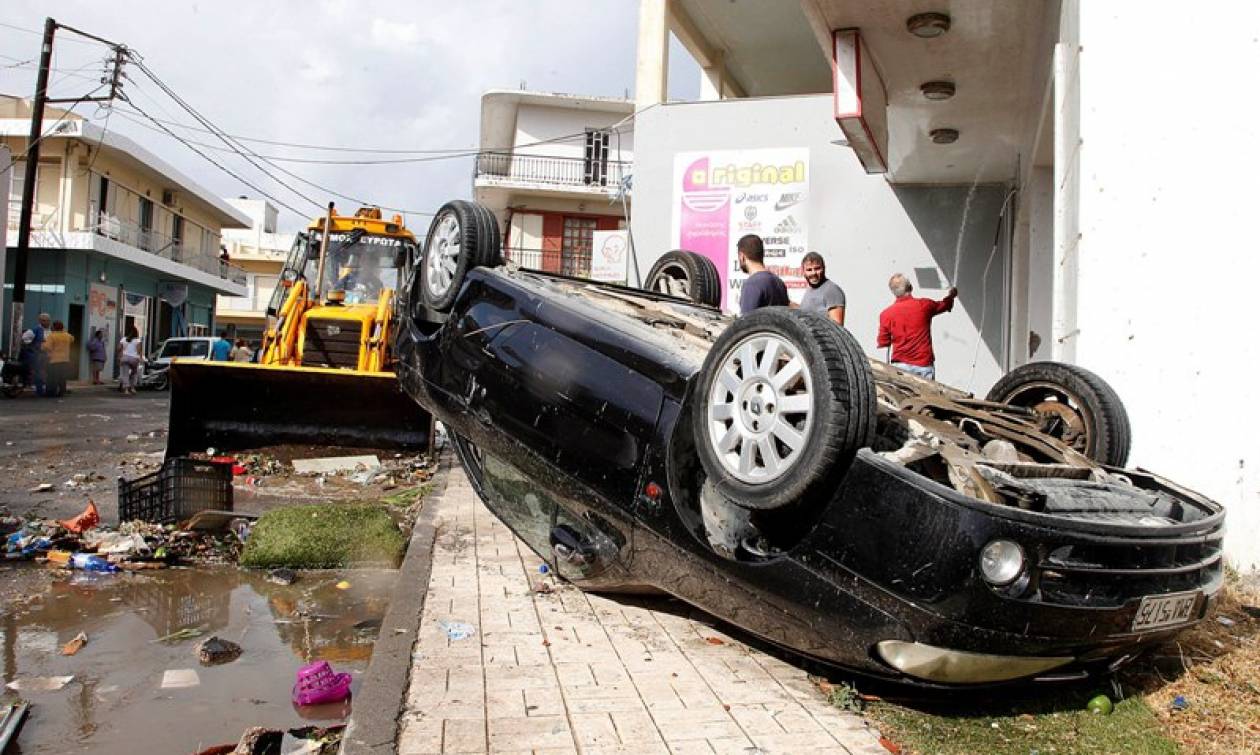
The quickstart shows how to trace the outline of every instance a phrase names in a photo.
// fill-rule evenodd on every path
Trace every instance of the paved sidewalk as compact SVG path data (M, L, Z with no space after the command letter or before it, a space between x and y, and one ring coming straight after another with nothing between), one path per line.
M806 753L886 753L860 718L830 706L804 672L690 618L640 606L678 607L679 603L657 599L614 601L553 582L552 593L533 593L540 560L481 504L457 465L443 494L426 503L436 516L437 540L398 744L398 753ZM476 634L460 640L448 637L453 621L474 626Z

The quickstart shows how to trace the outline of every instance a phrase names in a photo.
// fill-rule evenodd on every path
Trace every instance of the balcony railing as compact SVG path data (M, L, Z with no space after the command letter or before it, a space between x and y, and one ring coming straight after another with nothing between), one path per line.
M73 228L73 232L89 232L118 241L243 286L246 281L246 272L241 268L219 258L217 249L207 251L173 238L109 216L104 216L101 223L93 226ZM47 218L32 218L32 246L57 247L65 244L64 234L53 225L56 216ZM15 209L16 202L11 202L8 223L10 243L14 245L19 224L19 215Z
M601 189L616 191L629 171L630 163L610 160L589 160L578 157L564 157L521 154L509 152L480 152L477 157L474 178L549 185L553 186Z

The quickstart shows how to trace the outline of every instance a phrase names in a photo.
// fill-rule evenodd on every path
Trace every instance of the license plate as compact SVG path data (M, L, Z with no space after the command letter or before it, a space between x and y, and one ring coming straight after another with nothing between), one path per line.
M1199 591L1158 596L1149 596L1142 599L1135 616L1132 626L1132 631L1144 631L1188 622L1193 619L1193 611L1199 596Z

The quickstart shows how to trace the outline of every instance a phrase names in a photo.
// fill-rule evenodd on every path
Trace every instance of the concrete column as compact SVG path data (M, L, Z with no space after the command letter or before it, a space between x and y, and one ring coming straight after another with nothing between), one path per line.
M700 79L699 98L703 101L719 100L723 98L725 93L726 75L722 52L718 51L709 65L700 68Z
M1080 213L1080 163L1079 42L1073 37L1065 37L1055 48L1055 73L1054 254L1053 311L1051 355L1055 361L1075 362L1077 341L1080 334L1077 315L1078 258L1081 236Z
M635 103L637 111L665 101L668 93L668 74L669 0L640 0L639 24L637 53Z

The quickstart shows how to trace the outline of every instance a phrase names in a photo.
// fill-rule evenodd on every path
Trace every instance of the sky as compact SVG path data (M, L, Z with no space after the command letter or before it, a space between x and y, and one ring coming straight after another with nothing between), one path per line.
M395 150L475 150L478 145L481 94L490 88L633 97L638 3L633 0L424 0L354 3L344 0L249 2L158 2L118 0L108 3L71 0L6 0L0 7L0 93L31 97L45 17L129 47L153 74L209 121L230 135L297 144ZM279 163L302 179L353 198L420 213L433 211L446 200L470 196L473 159L467 156L333 152L246 142L259 156L321 160L426 159L422 162L378 165ZM74 111L136 141L219 195L262 197L261 188L299 211L281 209L281 230L297 230L330 199L345 208L352 203L269 168L308 200L277 184L235 154L202 150L255 185L253 189L214 166L122 104L112 109L82 103ZM55 40L51 97L79 97L97 86L107 49L59 29ZM194 119L140 70L129 66L124 92L134 107L158 119L199 127ZM670 40L670 96L694 100L698 90L698 69L678 41ZM172 125L170 129L190 140L225 147L215 136ZM428 217L408 213L407 222L418 232L427 226Z

